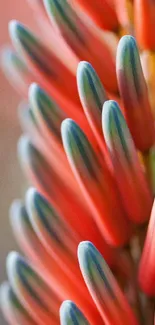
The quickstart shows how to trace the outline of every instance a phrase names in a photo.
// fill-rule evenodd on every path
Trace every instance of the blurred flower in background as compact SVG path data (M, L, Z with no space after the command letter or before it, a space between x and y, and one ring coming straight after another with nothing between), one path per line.
M18 144L18 156L25 175L35 187L28 190L23 201L15 200L11 206L10 213L11 226L17 241L25 256L12 252L8 255L6 264L8 279L1 287L0 296L3 314L11 325L17 322L24 324L59 324L59 307L61 325L74 324L89 324L123 325L153 324L155 287L154 242L154 229L155 207L153 203L155 192L155 174L154 75L154 60L155 40L153 31L155 22L155 3L144 0L121 0L93 1L79 0L36 0L29 1L37 23L40 39L26 26L14 19L9 24L9 31L14 48L6 47L1 51L1 59L3 70L12 85L22 97L18 113L23 132ZM11 114L7 121L11 129L13 124Z
M19 167L16 146L17 140L21 132L17 116L17 108L19 101L19 97L17 94L7 81L0 68L0 160L1 164L0 171L0 198L1 214L0 223L1 227L0 234L0 282L6 278L5 263L6 255L11 248L16 247L12 234L8 220L8 211L11 201L18 196L19 192L23 192L23 176ZM2 49L5 43L6 44L10 43L8 32L8 23L10 19L17 18L26 23L27 21L34 28L33 17L30 22L29 16L31 12L27 4L24 0L21 7L21 0L15 0L13 1L7 0L0 2L0 45ZM4 318L2 318L0 313L0 323L5 324Z

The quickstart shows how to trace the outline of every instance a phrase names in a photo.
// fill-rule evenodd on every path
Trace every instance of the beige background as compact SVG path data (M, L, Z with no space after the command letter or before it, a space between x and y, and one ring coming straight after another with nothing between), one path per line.
M16 149L16 143L21 131L18 123L17 114L17 107L19 100L17 95L6 80L1 71L0 72L0 283L6 279L5 268L5 259L8 253L12 249L18 249L13 238L9 223L8 212L10 204L14 198L20 197L22 190L23 177L17 160ZM25 0L0 0L0 46L9 42L8 31L8 21L15 18L24 22L28 22L28 26L32 25L32 18L30 22L31 13ZM2 325L6 324L4 321L0 311L0 324Z

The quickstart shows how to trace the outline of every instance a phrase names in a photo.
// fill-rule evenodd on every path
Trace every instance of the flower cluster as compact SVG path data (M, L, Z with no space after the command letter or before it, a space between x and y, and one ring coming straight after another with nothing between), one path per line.
M9 23L9 31L13 46L2 51L1 62L5 74L24 99L19 106L19 116L23 132L18 145L19 158L25 175L34 187L28 189L24 199L13 202L10 211L10 220L15 237L24 255L12 251L7 258L7 267L8 281L0 286L0 303L3 314L9 324L34 325L84 325L145 325L153 325L155 286L155 206L153 202L155 191L155 94L155 4L152 0L30 0L29 3L36 18L40 32L40 38L16 20Z

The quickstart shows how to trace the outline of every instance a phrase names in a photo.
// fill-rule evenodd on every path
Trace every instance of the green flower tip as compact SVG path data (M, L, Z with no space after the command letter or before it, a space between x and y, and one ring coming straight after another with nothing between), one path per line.
M85 135L81 129L72 119L68 118L62 122L61 127L62 140L63 142L64 148L69 159L77 161L80 157L84 160L85 160L85 151L89 145L88 140L87 140Z
M61 325L67 324L66 325L70 323L71 324L73 323L73 319L71 318L74 318L74 308L76 308L75 304L71 301L69 300L67 300L63 302L60 308L60 319Z
M6 268L9 279L9 280L11 283L15 281L16 277L15 274L17 274L17 270L23 260L23 259L20 255L20 254L15 251L13 251L9 253L6 259Z
M35 112L40 111L41 109L41 111L45 109L47 100L46 99L48 98L46 94L42 88L36 83L35 82L31 84L29 88L28 95L29 100L31 107L31 112L35 114Z
M77 82L79 94L82 104L84 108L85 109L89 111L93 111L97 113L98 111L99 115L98 117L100 120L100 115L102 108L103 103L107 100L107 97L101 82L96 72L91 64L85 61L81 61L78 66L77 73Z
M63 302L60 308L60 321L61 325L78 325L82 324L84 325L88 325L88 323L83 315L76 305L71 301L69 300L67 300Z
M77 80L84 80L82 79L86 76L86 72L89 71L94 70L92 66L89 62L85 61L80 61L77 68Z
M116 65L117 72L119 72L119 70L128 71L129 69L129 71L134 68L134 69L138 69L139 63L139 53L137 45L137 43L134 37L129 35L125 35L127 36L123 36L120 40L117 48Z
M40 95L41 89L39 85L37 83L33 82L29 87L28 95L30 102L34 100L32 99L36 100L37 100L37 99Z
M86 97L85 94L85 92L89 93L88 92L90 89L90 87L93 82L93 74L95 74L95 71L90 63L86 61L82 61L78 64L77 73L77 83L79 94L81 98L81 102L82 101L84 100L83 96ZM85 98L85 102L87 99L88 98Z
M11 20L8 25L9 33L10 36L12 40L15 40L20 39L21 35L22 37L23 32L25 29L23 25L19 22L16 20Z
M78 128L78 127L74 121L75 120L69 119L71 118L67 118L62 122L61 127L61 132L63 143L65 147L67 146L68 148L68 144L70 137L74 131L74 129Z
M29 208L32 204L32 202L34 202L36 200L40 199L41 196L34 187L31 187L27 190L25 199L26 201L26 206L29 210Z
M114 125L113 123L114 121L117 126L119 122L118 116L122 114L116 101L112 100L109 100L104 103L102 113L102 126L105 139L107 139L107 135L112 136L113 134L113 129Z
M129 49L132 48L137 48L137 44L136 40L133 36L129 35L126 35L122 37L119 42L117 52L122 55Z
M35 104L35 102L37 106L41 109L42 105L44 107L46 107L47 102L49 107L52 103L49 96L48 95L44 90L44 89L40 87L40 85L34 82L30 85L28 95L30 102L30 103Z
M92 252L94 252L96 254L97 251L94 245L89 241L84 241L80 243L78 247L78 251L77 253L81 271L85 273L82 274L85 274L87 277L87 271L89 268L89 264L91 263L92 259Z
M31 52L33 53L38 48L39 44L37 39L31 31L31 30L21 23L15 20L12 20L9 24L9 33L13 44L19 53L23 51L23 48L27 52L31 54Z
M46 215L47 209L49 213L50 212L51 212L49 205L47 201L35 188L32 187L28 189L26 193L26 199L25 197L26 202L26 206L29 216L30 219L33 224L34 217L36 217L40 215L43 217L43 211ZM37 214L33 214L34 210L38 213ZM48 214L47 217L48 219ZM50 216L51 218L51 215Z

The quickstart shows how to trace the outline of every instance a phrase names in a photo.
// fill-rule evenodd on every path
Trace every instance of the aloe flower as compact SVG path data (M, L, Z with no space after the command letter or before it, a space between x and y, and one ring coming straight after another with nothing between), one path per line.
M10 325L18 324L25 325L111 325L153 325L155 288L155 203L153 203L155 192L155 98L154 94L155 90L155 3L150 0L34 0L29 2L36 19L40 33L36 35L25 26L15 20L10 22L9 31L13 46L2 49L1 65L5 74L21 96L18 113L23 133L18 143L18 154L21 166L30 186L22 200L18 199L13 202L10 209L10 221L14 235L23 254L16 252L9 252L6 263L8 281L0 286L0 304L4 317Z

